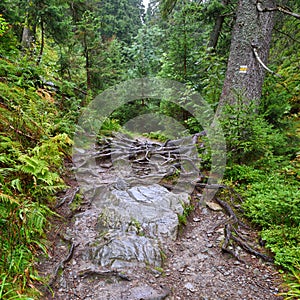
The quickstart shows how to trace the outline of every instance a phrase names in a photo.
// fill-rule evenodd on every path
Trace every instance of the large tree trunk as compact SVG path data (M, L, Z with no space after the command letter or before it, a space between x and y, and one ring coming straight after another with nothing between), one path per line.
M236 21L233 30L229 57L226 75L221 96L218 110L220 111L226 103L232 104L236 103L236 95L243 96L245 102L256 99L258 100L261 96L263 82L265 74L265 70L256 58L253 50L256 49L262 61L266 64L269 52L271 39L271 35L274 24L274 12L260 12L258 4L255 0L240 0L237 8L236 17ZM266 7L275 7L274 0L261 0Z

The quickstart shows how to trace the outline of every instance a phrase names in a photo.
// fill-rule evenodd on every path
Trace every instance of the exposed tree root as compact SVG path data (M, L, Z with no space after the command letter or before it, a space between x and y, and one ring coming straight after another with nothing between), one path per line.
M222 251L229 253L242 262L235 251L238 246L249 253L269 262L273 261L270 257L257 251L254 247L249 245L249 239L244 236L241 230L250 230L249 226L240 219L234 211L243 212L241 205L243 201L242 197L233 188L220 184L206 184L202 181L203 177L200 173L198 162L198 154L196 150L193 138L184 138L180 140L174 140L165 142L164 144L155 142L131 139L122 134L118 134L111 138L102 139L99 143L97 151L93 157L100 167L107 168L112 167L129 172L122 180L126 182L126 186L134 185L139 183L144 184L148 182L157 182L171 191L176 183L176 189L184 191L188 186L196 189L201 193L204 188L208 189L227 190L226 198L228 202L216 197L215 200L229 217L228 219L214 227L214 232L220 225L224 226L224 232L225 238L222 247ZM114 273L96 270L88 270L95 275L109 275L120 276ZM182 186L176 181L179 177L184 180ZM81 165L85 166L88 162L84 161Z
M114 270L106 269L94 268L90 267L90 268L83 270L79 272L79 276L85 278L85 277L96 276L105 277L110 276L114 276L126 281L131 281L131 279L125 274Z
M55 269L54 274L54 275L50 281L48 285L51 287L54 285L58 277L59 273L60 272L64 270L66 264L72 259L76 245L73 243L72 243L69 251L67 257L62 260L57 266Z
M247 225L240 220L239 219L234 212L231 206L226 202L222 200L217 197L215 199L218 204L222 207L227 215L232 219L234 224L237 224L242 227L248 229L250 229Z
M229 219L225 221L224 232L225 237L224 241L222 245L222 251L230 254L240 261L243 262L243 261L237 254L235 250L236 247L239 246L244 250L249 253L268 262L273 262L273 259L267 255L260 252L254 249L254 247L250 246L246 237L240 232L240 228L248 229L249 231L250 227L240 220L230 205L226 202L216 197L215 200L224 210L229 217ZM236 193L240 199L241 201L241 197ZM213 229L215 229L219 226L217 226ZM232 191L232 189L229 190Z
M273 259L266 255L261 253L258 251L254 249L246 242L244 238L240 238L240 233L234 228L232 224L226 224L224 230L225 235L225 239L223 244L222 247L222 251L230 254L235 257L238 261L245 262L236 254L237 253L233 250L236 246L237 245L244 249L247 252L268 262L273 262ZM232 249L230 247L231 245L233 249Z
M56 209L62 206L66 201L69 206L72 202L73 202L76 196L80 189L79 188L78 186L77 188L73 189L74 188L69 189L64 196L65 197L62 197L58 203L57 203L55 207Z

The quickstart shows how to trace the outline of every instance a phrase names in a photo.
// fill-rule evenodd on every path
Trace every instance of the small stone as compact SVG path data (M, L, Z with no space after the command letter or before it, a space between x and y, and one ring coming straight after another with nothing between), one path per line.
M206 202L206 204L211 210L216 211L221 211L222 209L222 208L219 204L212 202Z
M260 270L257 268L256 267L253 271L253 272L255 275L259 275L260 274Z
M193 221L196 222L200 222L202 220L199 218L195 218L197 217L193 218Z
M213 246L213 244L209 243L207 244L206 245L207 248L212 248Z
M219 235L221 236L217 237L216 242L219 243L223 241L225 237L224 235Z
M193 293L197 291L192 283L189 282L185 284L184 287L189 290L189 291Z
M197 258L200 262L204 261L209 257L207 255L199 253L197 256Z
M205 207L201 210L201 212L202 214L207 215L209 212Z

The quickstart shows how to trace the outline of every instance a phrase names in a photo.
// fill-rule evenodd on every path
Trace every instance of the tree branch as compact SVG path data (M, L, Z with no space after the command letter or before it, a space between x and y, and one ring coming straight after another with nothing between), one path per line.
M298 19L300 19L300 15L286 9L286 8L279 6L277 6L277 10L284 13L292 16Z
M258 11L263 12L270 12L279 11L294 17L298 19L300 19L300 15L291 11L290 10L286 8L281 6L277 6L272 8L268 7L263 7L263 4L259 1L257 1L257 7Z
M255 56L257 60L263 68L274 75L278 77L282 77L282 76L276 73L267 67L263 62L259 56L257 51L257 47L256 47L252 45L253 51Z
M274 30L279 33L286 36L292 40L293 41L300 44L300 40L295 39L294 37L289 34L282 31L275 27Z

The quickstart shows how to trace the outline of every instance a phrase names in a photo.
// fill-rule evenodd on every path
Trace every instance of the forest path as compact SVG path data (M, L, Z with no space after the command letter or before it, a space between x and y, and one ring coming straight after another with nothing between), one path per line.
M275 295L279 292L280 277L272 263L263 261L237 247L234 252L239 255L240 261L222 252L221 245L224 240L224 225L229 218L219 206L195 205L196 209L189 215L186 226L180 225L179 219L184 222L184 217L178 218L177 215L183 215L190 205L199 203L201 189L197 188L190 195L184 191L191 190L191 182L200 177L195 167L197 163L195 147L181 141L180 145L175 142L163 144L143 139L132 139L122 136L118 136L112 139L105 139L99 146L79 154L74 160L76 167L76 179L69 174L67 180L71 188L60 196L56 211L64 217L55 219L49 238L51 245L50 258L44 258L38 266L40 273L50 278L49 288L44 289L44 294L40 299L85 299L122 300L193 299L198 300L237 299L281 299ZM255 230L243 228L242 234L255 244L257 237ZM78 181L84 192L84 198L78 196Z

